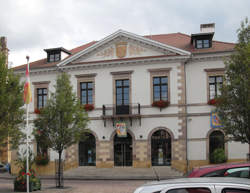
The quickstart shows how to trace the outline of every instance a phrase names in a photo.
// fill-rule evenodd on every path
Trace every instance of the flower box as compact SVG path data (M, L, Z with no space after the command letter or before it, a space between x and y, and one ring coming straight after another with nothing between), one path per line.
M35 157L35 161L36 165L47 165L49 163L49 159L47 155L48 154L44 154L42 155L38 155Z
M168 106L169 105L169 101L165 100L160 100L158 101L154 101L152 104L153 107L164 108Z
M210 99L207 104L210 105L215 105L219 103L219 99Z
M35 114L40 114L41 113L40 109L36 108L34 111Z
M84 106L83 104L83 108L86 110L84 111L90 111L94 109L94 105L92 104L86 104Z
M29 188L30 192L37 190L41 190L41 183L40 179L36 177L35 171L32 168L29 173L26 174L25 171L25 169L21 169L19 172L18 176L15 178L14 183L14 191L25 192L27 191L26 180L27 174L29 177Z

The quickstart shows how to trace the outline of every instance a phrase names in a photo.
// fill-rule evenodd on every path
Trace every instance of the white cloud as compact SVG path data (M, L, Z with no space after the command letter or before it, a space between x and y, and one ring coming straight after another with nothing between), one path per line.
M99 40L119 29L123 29L140 35L169 33L180 32L189 34L199 32L199 24L212 22L216 23L216 27L215 40L235 42L237 38L236 31L243 19L250 16L249 8L250 6L250 0L244 0L239 1L231 0L191 0L187 1L179 0L128 0L124 1L120 0L53 0L36 0L32 1L28 0L0 0L1 5L0 20L0 36L7 36L10 51L9 60L13 62L15 66L25 63L25 56L30 54L31 62L46 56L43 49L48 48L62 46L68 49L87 43L93 40Z

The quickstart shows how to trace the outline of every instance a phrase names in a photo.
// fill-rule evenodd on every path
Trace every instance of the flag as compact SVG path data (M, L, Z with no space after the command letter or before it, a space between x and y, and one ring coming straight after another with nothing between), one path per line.
M27 61L26 72L26 81L24 87L24 94L23 99L24 97L24 102L25 104L29 104L32 100L30 85L29 69L29 61Z

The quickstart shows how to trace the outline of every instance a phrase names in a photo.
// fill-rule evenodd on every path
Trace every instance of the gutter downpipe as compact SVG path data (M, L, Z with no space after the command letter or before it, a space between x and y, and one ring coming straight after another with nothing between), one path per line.
M188 174L189 168L188 152L188 125L187 116L188 118L187 113L188 115L187 110L187 81L186 76L187 78L186 71L186 64L192 60L192 53L189 58L184 62L184 74L185 78L184 76L185 80L185 114L186 130L186 164L187 162L186 174Z

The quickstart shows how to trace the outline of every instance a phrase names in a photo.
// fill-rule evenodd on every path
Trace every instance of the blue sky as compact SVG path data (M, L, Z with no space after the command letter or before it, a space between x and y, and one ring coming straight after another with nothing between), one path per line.
M237 42L237 36L236 31L240 26L240 22L247 17L250 19L250 0L70 0L0 0L1 9L0 14L0 36L6 36L8 40L9 56L9 62L13 63L12 67L26 63L26 55L30 55L30 60L33 61L46 57L46 53L42 49L58 47L62 46L67 49L71 49L94 40L99 40L113 33L119 29L122 29L139 35L160 34L180 32L188 34L195 33L199 33L201 23L215 23L215 40L231 42Z

